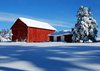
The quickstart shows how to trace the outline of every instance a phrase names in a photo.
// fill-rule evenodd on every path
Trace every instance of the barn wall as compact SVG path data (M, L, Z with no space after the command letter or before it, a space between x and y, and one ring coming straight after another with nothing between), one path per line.
M54 32L54 30L50 30L37 28L29 27L28 30L28 42L40 42L49 41L49 36L48 35Z
M54 36L49 36L49 41L53 42L54 40Z
M57 36L57 42L61 42L61 36Z
M67 42L72 42L72 35L71 34L69 35L64 35L64 40Z
M24 22L22 22L18 19L11 28L12 30L13 36L12 37L12 41L27 41L27 29L28 27L24 24L22 23Z

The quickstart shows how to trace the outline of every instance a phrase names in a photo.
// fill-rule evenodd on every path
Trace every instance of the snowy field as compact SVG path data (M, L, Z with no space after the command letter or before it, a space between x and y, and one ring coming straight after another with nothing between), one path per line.
M7 43L0 43L0 71L100 71L100 43L71 43L55 42L49 42L39 43L35 43L15 42L9 42Z

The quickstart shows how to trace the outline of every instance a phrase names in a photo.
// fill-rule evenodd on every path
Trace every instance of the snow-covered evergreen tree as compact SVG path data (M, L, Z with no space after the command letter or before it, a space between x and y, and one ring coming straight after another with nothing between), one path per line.
M81 6L78 11L77 14L77 24L76 22L75 26L72 31L73 33L72 39L75 43L77 40L83 40L83 42L90 40L93 42L97 41L96 40L97 34L97 25L96 21L92 16L91 10L87 7Z

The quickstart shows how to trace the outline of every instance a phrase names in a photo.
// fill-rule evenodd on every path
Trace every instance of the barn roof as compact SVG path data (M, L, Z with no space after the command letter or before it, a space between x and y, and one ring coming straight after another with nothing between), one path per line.
M49 24L47 23L34 20L26 18L20 17L19 19L23 22L29 27L31 27L41 28L45 29L56 30L56 29Z
M50 36L58 36L71 34L73 33L69 30L64 30L62 31L57 31L49 35Z

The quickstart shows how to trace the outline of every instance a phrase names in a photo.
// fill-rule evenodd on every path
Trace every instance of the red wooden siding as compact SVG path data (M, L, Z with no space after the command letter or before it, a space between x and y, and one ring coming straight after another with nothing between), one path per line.
M54 40L54 36L49 36L49 40L53 42Z
M11 28L12 30L13 36L12 37L12 41L26 41L27 39L27 29L28 27L24 24L22 23L24 22L22 22L18 19Z
M28 30L28 42L38 42L49 41L49 36L47 36L55 31L52 30L48 30L44 29L36 28L29 27Z

